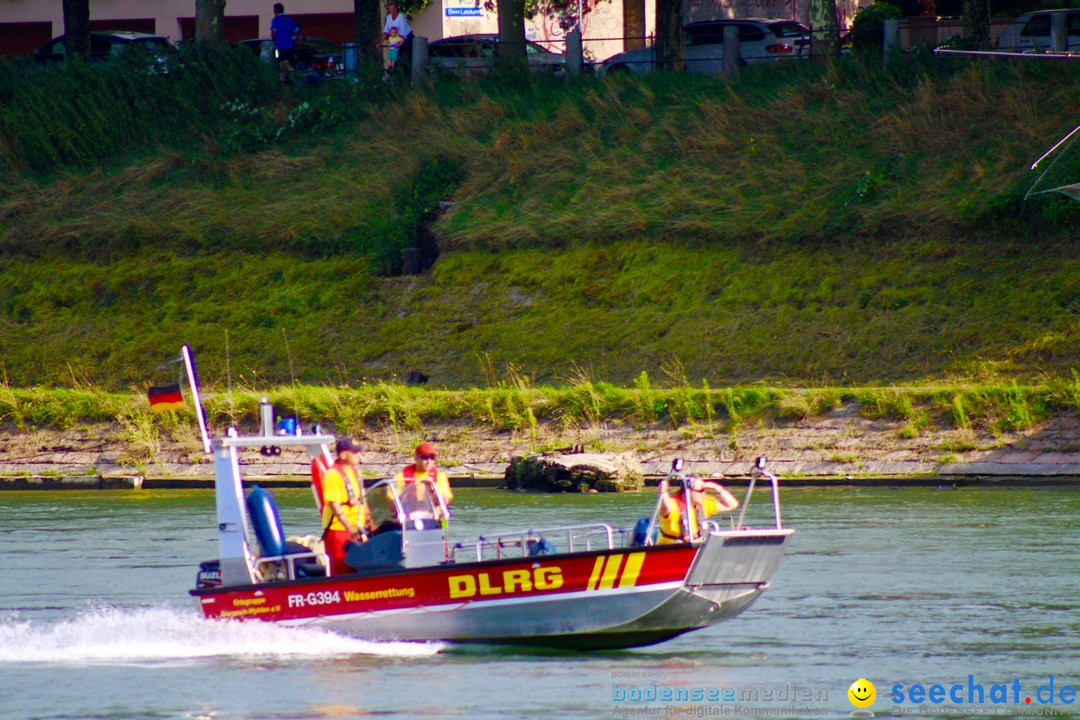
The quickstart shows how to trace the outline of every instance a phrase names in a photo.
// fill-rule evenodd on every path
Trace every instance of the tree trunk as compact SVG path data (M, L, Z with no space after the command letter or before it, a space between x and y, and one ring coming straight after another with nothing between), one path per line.
M962 0L962 10L965 27L972 49L980 50L989 49L990 45L990 10L988 0Z
M646 21L645 0L623 0L623 22L624 50L642 49L645 45Z
M89 0L63 0L63 11L65 30L65 48L67 53L88 58L90 53L89 22L90 11L89 6Z
M380 5L379 0L354 0L354 11L355 33L359 62L366 62L382 65L382 52L380 46L383 23L383 19L380 15Z
M816 56L835 56L839 54L840 45L838 15L835 0L811 0L809 9L812 32L812 54Z
M499 56L498 61L500 66L514 68L524 68L526 63L524 0L499 0L498 5Z
M206 48L219 48L225 43L224 24L224 15L226 0L196 0L195 42Z
M681 72L685 69L685 45L682 14L682 0L656 0L656 35L655 52L657 69Z

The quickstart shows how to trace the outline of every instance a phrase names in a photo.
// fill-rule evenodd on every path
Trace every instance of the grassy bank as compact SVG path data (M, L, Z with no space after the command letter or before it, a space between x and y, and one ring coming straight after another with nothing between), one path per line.
M444 249L536 248L640 240L722 243L735 239L794 241L916 235L975 241L988 234L1040 232L1065 237L1063 224L1076 229L1080 212L1066 199L1045 195L1027 204L1018 201L1036 177L1026 170L1031 161L1069 129L1080 108L1079 69L1069 64L989 63L918 57L883 68L849 59L834 64L788 63L782 68L750 68L733 82L696 77L596 78L569 86L553 80L460 82L445 78L424 92L371 84L332 87L283 100L278 90L260 100L257 88L223 88L216 96L240 95L239 105L208 103L182 143L163 132L132 143L142 158L117 150L103 159L76 153L67 164L39 159L18 138L36 118L11 107L0 130L17 161L0 194L4 254L83 253L99 258L145 246L191 252L278 250L307 254L369 253L427 203L410 204L408 195L434 175L446 183L430 189L457 203L434 227ZM44 162L48 173L24 171ZM57 144L66 137L53 122Z
M144 252L108 264L60 259L7 261L0 270L0 313L4 314L0 378L13 386L43 385L119 389L167 381L175 370L155 370L187 342L195 348L205 382L218 388L232 382L254 388L290 383L293 372L300 383L342 385L403 379L414 369L427 374L433 387L483 386L510 371L544 385L572 384L580 375L630 388L643 371L658 381L723 387L754 382L794 386L1012 382L1035 385L1050 377L1070 377L1080 339L1080 264L1070 243L986 242L979 245L914 240L778 247L749 242L699 248L647 242L494 253L457 251L444 255L431 272L416 278L374 278L365 259L353 256L301 261L289 254L185 256Z
M279 415L297 416L303 423L323 422L341 433L361 434L374 429L422 434L426 426L448 427L458 423L523 434L537 441L542 424L548 435L564 436L590 427L628 425L641 429L694 427L712 437L732 433L745 423L796 421L820 417L847 408L867 418L905 421L899 436L912 439L928 428L977 429L995 434L1027 430L1054 413L1080 411L1080 377L1037 386L1003 385L875 388L816 388L736 387L717 389L706 384L656 384L644 372L630 389L583 378L562 387L536 386L519 376L497 381L492 387L463 390L431 390L386 383L349 388L291 386L261 391L240 388L208 393L204 399L209 424L220 430L234 424L255 428L262 396L273 401ZM83 390L58 390L0 388L0 421L21 430L42 429L68 430L85 424L113 422L128 428L149 425L153 417L163 418L165 428L182 428L192 438L193 411L187 410L152 416L144 395Z
M137 74L111 84L92 78L105 100L136 91L203 93L190 113L167 111L156 126L147 105L117 106L117 126L153 125L122 143L111 121L85 124L76 138L62 114L34 115L43 96L16 91L51 75L5 74L0 141L9 152L0 191L0 381L13 388L40 385L120 390L161 380L158 367L185 341L195 346L208 385L258 387L299 383L347 386L390 382L418 369L438 388L484 387L496 376L528 377L530 386L575 387L582 377L631 389L641 376L690 387L935 384L1039 386L1071 377L1080 328L1080 273L1074 251L1080 204L1049 194L1024 203L1030 160L1071 127L1080 109L1079 69L1069 65L967 62L917 56L884 69L852 59L749 69L732 82L695 77L595 78L571 85L550 80L441 81L420 91L364 82L283 94L262 69L229 64L221 78L184 70L180 82ZM420 241L428 223L442 253L433 270L418 278L399 278L401 248ZM71 103L75 116L99 116L101 107ZM55 74L55 89L81 76ZM435 207L443 198L453 204L436 220Z

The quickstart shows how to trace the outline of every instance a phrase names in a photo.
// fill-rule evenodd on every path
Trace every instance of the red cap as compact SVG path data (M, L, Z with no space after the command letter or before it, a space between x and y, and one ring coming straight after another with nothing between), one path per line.
M423 442L418 445L415 451L416 455L436 455L436 450L434 444L429 442Z

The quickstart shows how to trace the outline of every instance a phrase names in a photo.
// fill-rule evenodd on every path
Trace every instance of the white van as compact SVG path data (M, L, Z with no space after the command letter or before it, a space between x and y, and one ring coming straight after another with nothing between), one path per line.
M1056 9L1028 13L1018 16L1000 35L996 44L997 50L1027 52L1039 50L1049 50L1051 46L1051 19L1054 14L1066 13L1066 51L1080 51L1080 9Z

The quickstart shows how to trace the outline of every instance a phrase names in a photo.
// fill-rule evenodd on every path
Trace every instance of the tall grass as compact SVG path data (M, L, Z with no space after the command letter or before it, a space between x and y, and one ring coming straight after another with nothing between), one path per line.
M280 97L272 72L251 53L243 49L227 52L203 53L190 45L168 59L167 73L162 73L149 54L136 48L112 62L88 64L72 57L59 66L41 68L29 61L0 62L0 92L5 100L0 105L0 134L11 151L3 156L9 167L48 171L64 166L92 167L122 157L134 149L146 150L158 144L180 147L190 146L192 135L212 134L228 120L227 102L262 104Z
M391 383L380 383L355 387L280 386L263 392L247 389L207 391L203 397L209 423L219 430L232 424L254 428L258 422L260 401L264 396L274 403L279 416L297 416L302 425L319 422L341 433L361 433L375 428L419 435L429 426L464 423L535 436L539 423L564 430L613 423L640 423L640 390L585 380L565 386L538 386L509 383L495 387L464 390L433 390ZM793 396L817 395L832 398L812 412L799 414L799 419L820 417L847 406L868 417L911 423L922 417L921 430L929 426L967 430L979 427L992 432L1026 431L1055 412L1080 412L1080 399L1060 396L1051 386L954 386L930 388L820 388L796 391L781 388L737 387L695 390L695 405L703 416L690 418L685 411L686 389L682 387L651 387L652 396L665 410L645 427L670 428L705 425L711 417L723 422L767 419L780 423L790 421ZM151 445L160 441L161 434L180 434L195 420L191 409L166 414L153 423L144 395L84 391L0 388L0 421L24 430L37 428L68 429L84 423L115 422L127 436Z
M418 222L430 220L430 196L457 202L435 226L441 249L500 249L649 239L715 244L749 238L786 241L925 235L946 240L958 234L972 242L994 232L1067 235L1080 221L1075 205L1053 194L1019 201L1034 178L1026 169L1031 160L1066 131L1080 104L1074 90L1080 69L1060 65L1051 73L1031 63L969 63L917 56L882 69L853 58L830 64L790 63L781 68L751 68L732 82L696 77L594 78L570 85L547 78L466 82L447 78L415 92L380 83L337 84L287 93L273 85L273 74L250 54L200 56L191 49L165 77L122 64L45 70L11 62L0 66L0 136L10 166L0 203L5 225L0 252L40 254L54 252L122 253L142 244L190 250L271 248L313 255L356 251L395 256ZM11 172L30 168L53 173L45 180ZM420 186L422 198L408 198Z

